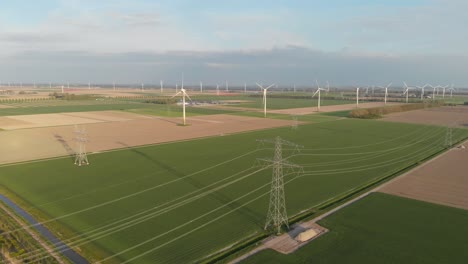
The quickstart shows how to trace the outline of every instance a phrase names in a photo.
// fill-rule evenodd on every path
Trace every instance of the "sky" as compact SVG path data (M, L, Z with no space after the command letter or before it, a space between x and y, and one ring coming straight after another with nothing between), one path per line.
M411 84L453 84L460 87L468 87L468 31L466 27L468 23L468 0L331 0L327 1L309 0L241 0L231 1L197 0L168 0L164 1L136 0L16 0L12 1L0 1L0 82L75 83L158 83L163 80L168 83L180 82L183 73L187 83L203 81L208 84L223 83L226 79L233 85L251 84L255 82L274 83L281 85L313 85L316 79L322 82L329 81L332 85L381 85L391 82L397 85L405 81Z

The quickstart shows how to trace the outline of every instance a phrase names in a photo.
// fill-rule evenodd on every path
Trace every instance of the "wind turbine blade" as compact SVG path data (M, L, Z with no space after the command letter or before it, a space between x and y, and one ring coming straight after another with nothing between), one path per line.
M263 86L256 82L256 85L262 89L264 89Z
M170 98L173 98L177 96L183 92L179 92L177 93L173 96Z
M314 97L320 90L321 89L317 89L315 93L314 93L312 97Z
M267 90L275 85L276 84L273 84L271 85L266 88L263 89Z
M189 95L185 92L184 93L186 97L187 95L187 97L191 102L192 100Z
M320 88L317 78L316 80L317 88Z
M392 82L391 82L385 87L387 88L391 86L392 84Z

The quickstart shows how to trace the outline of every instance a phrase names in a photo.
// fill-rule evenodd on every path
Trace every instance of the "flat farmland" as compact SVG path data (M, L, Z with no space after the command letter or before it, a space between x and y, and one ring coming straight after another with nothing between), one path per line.
M268 205L269 184L271 180L271 169L267 166L256 167L256 158L273 157L273 145L257 145L256 139L270 139L278 136L304 146L299 154L285 147L283 154L289 161L303 166L304 172L300 174L285 171L286 192L288 213L290 217L312 208L320 207L336 198L354 191L362 186L391 175L443 149L445 129L440 127L362 120L341 119L336 121L302 125L296 130L286 127L246 133L109 152L89 156L90 166L78 167L68 158L0 167L0 182L9 196L42 220L44 224L63 235L63 240L71 246L77 248L93 262L110 263L182 263L200 261L246 238L262 234ZM468 130L458 129L453 133L454 141L468 137Z
M0 128L10 129L3 131L0 135L0 164L47 158L68 155L73 155L76 148L76 142L72 140L75 136L73 123L85 125L90 143L86 145L89 152L96 152L151 144L155 144L213 136L222 136L229 134L292 125L292 120L269 119L228 115L216 115L194 116L187 119L190 126L180 126L182 120L178 118L148 116L122 112L85 112L35 115L0 117Z
M440 125L444 126L463 127L468 127L468 106L448 106L419 110L404 112L389 114L380 120L386 121L399 122L421 124Z
M319 223L329 229L329 232L306 245L290 255L284 255L272 250L263 251L242 262L247 264L260 263L359 263L367 264L382 263L400 263L404 264L423 263L428 264L451 263L458 264L465 263L468 256L466 249L468 246L466 221L468 221L468 211L399 197L380 193L373 193L368 196L322 220Z
M468 149L454 148L428 163L386 185L378 190L382 192L400 196L444 205L456 207L468 210Z

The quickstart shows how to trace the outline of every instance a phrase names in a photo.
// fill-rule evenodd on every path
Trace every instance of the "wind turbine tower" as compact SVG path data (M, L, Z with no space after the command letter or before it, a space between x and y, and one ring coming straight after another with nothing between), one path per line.
M163 80L160 80L160 88L162 94L163 92Z
M203 85L201 80L200 82L200 93L204 92L203 91Z
M403 94L404 96L406 93L406 103L408 103L409 89L410 91L411 87L408 87L406 83L404 81L404 84L406 88Z
M180 94L182 94L182 98L183 112L183 124L185 127L186 123L186 102L185 97L187 97L191 102L191 99L186 92L186 91L183 87L183 80L182 83L181 91L175 94L172 98Z
M427 88L428 84L426 84L422 86L415 86L420 89L421 89L421 100L423 100L424 94L424 90L426 86Z
M225 82L226 87L226 91L229 91L229 87L227 79Z
M314 93L312 97L314 97L317 93L318 95L318 100L317 111L320 112L321 96L321 92L322 90L327 91L326 89L322 88L319 87L319 84L317 80L316 81L317 85L317 89L315 93Z
M275 85L273 84L271 85L266 88L265 88L261 85L257 83L256 83L260 88L261 90L262 88L263 93L263 97L264 113L264 117L266 117L266 113L267 97L267 90L273 86Z
M384 101L384 105L388 104L387 103L388 92L388 88L390 87L392 83L389 84L385 87L379 86L379 88L381 88L385 89Z
M356 108L360 107L359 106L359 93L360 87L357 87L356 90Z

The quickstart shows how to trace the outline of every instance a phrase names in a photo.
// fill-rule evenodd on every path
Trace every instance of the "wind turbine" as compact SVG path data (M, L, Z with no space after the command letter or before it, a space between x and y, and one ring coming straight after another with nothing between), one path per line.
M266 94L267 96L267 90L275 85L276 84L272 84L266 88L265 88L261 85L257 83L256 82L257 86L258 86L262 89L263 93L263 97L264 113L264 117L266 117L266 109L267 99Z
M448 86L449 85L441 87L443 90L443 98L445 98L445 93L446 89Z
M186 109L185 111L186 102L185 97L186 97L191 101L192 101L188 94L187 94L185 89L183 87L183 80L182 82L182 86L180 92L178 92L172 97L170 98L173 98L179 95L180 94L182 94L183 113L183 125L186 125Z
M91 89L91 85L89 81L88 85L88 89Z
M115 91L116 90L115 81L113 83L113 90Z
M450 97L452 98L452 92L455 91L455 90L453 85L453 83L449 89L450 93Z
M409 89L410 91L411 87L408 87L406 83L404 81L404 84L406 88L403 94L404 96L406 93L406 103L408 103Z
M203 85L201 80L200 82L200 93L204 92L203 91Z
M163 80L160 80L160 83L161 93L163 93Z
M426 87L429 85L427 84L426 84L422 86L415 86L420 89L421 89L421 100L423 100L425 86Z
M356 108L358 108L359 104L359 93L360 87L356 87Z
M327 87L326 92L327 96L330 90L330 86L328 80L327 82Z
M296 85L294 83L293 88L295 94L296 92Z
M380 86L377 87L381 88L385 89L385 93L384 102L385 106L387 104L388 88L389 87L390 87L392 83L388 84L386 87Z
M226 91L229 91L229 87L227 79L225 82L226 87Z
M217 84L216 87L217 96L219 96L220 95L219 90L219 84Z
M144 91L144 83L141 83L141 91Z
M319 113L320 110L321 94L322 89L323 91L327 91L326 89L319 87L319 84L317 80L316 81L317 85L317 89L315 93L314 93L312 97L314 97L317 93L318 95L318 103L317 107Z
M245 82L244 84L244 93L248 92L247 91L247 86Z

